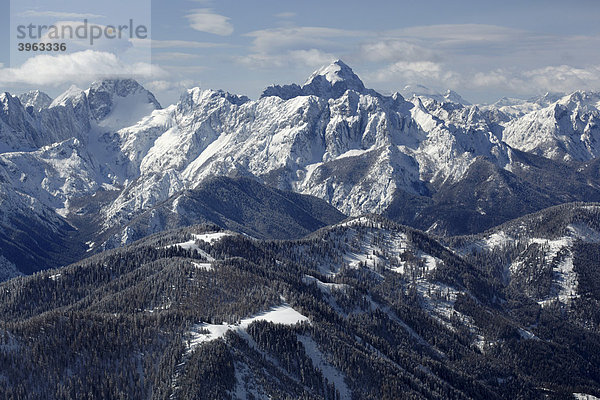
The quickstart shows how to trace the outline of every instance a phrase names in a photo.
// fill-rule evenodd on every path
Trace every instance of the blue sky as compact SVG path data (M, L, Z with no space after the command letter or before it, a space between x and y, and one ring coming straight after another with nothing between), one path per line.
M83 88L94 79L116 71L133 74L166 105L176 100L183 89L194 86L226 90L255 98L270 84L301 83L318 67L340 58L350 65L368 86L388 94L403 89L405 85L421 84L439 91L451 88L473 102L490 102L503 96L528 97L551 91L567 92L578 89L600 90L600 2L593 0L556 1L544 0L490 2L486 1L345 1L197 0L151 1L146 0L86 2L20 0L20 7L29 7L36 12L22 15L44 15L49 24L75 19L76 14L95 14L100 25L132 17L142 19L151 10L152 46L140 41L119 47L110 42L86 50L73 45L68 54L31 56L35 60L6 60L6 53L14 44L6 39L0 46L0 61L4 66L0 73L0 89L16 93L35 87L55 96L73 83Z

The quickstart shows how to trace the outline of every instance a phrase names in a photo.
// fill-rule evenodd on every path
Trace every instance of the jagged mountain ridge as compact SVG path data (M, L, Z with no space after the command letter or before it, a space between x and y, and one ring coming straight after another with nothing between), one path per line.
M455 103L467 106L472 105L472 103L466 100L459 94L453 90L447 89L443 94L435 91L422 85L407 85L400 92L404 97L408 98L415 97L419 97L434 100L440 103L447 103L445 102Z
M38 112L45 108L49 107L52 102L52 98L45 93L38 90L33 90L17 96L23 106L27 110L30 106L32 111L27 111L31 114L33 111Z
M557 100L546 107L528 114L507 124L503 134L503 140L513 147L552 159L568 161L588 161L598 157L600 150L598 143L600 139L600 130L598 126L600 119L600 95L596 93L579 91Z
M427 194L427 184L437 185L448 180L457 181L477 155L490 158L504 167L509 161L509 148L496 139L485 117L473 109L470 116L462 121L463 126L449 125L428 111L419 101L415 104L406 101L399 95L388 97L373 93L357 83L357 78L345 64L337 62L328 67L316 72L302 88L311 88L319 82L318 87L333 90L319 92L323 98L302 92L282 95L275 95L268 90L258 101L227 101L232 96L223 92L190 90L178 104L153 117L146 126L136 126L122 131L127 143L162 132L143 159L128 157L140 163L140 175L151 175L160 181L152 188L127 190L107 211L108 222L116 215L129 214L165 198L181 188L193 186L208 176L232 174L253 175L274 186L321 197L345 213L354 215L366 212L382 212L390 203L397 189L416 194ZM331 175L330 171L341 163L350 174ZM336 92L335 85L343 88Z
M431 196L443 187L459 182L479 156L500 168L515 174L514 180L525 186L541 178L524 172L522 157L515 165L511 148L502 142L504 126L513 118L499 111L420 97L410 102L398 95L388 97L373 93L357 82L357 76L341 61L314 73L303 86L266 90L260 100L226 101L233 96L222 92L190 90L168 116L163 114L145 128L152 135L168 128L140 163L140 175L148 174L160 180L153 188L133 189L122 196L107 210L107 221L115 214L126 215L164 198L180 188L192 186L208 176L228 174L252 175L274 186L320 197L347 214L356 215L365 212L385 212L398 196ZM190 135L188 121L200 122L202 143L198 142L198 131ZM141 135L137 126L127 133L129 142ZM319 98L313 88L317 81L323 90ZM595 199L577 195L569 201ZM544 98L535 100L541 105L551 100ZM544 203L539 209L556 203ZM165 187L176 188L165 193Z
M530 117L536 112L519 117L492 106L463 105L451 91L443 98L421 95L407 100L398 94L384 96L364 87L357 75L345 63L338 61L313 73L304 84L267 88L258 101L224 92L196 88L188 90L177 104L161 109L155 97L134 81L102 81L84 91L73 87L47 105L48 99L38 92L21 96L27 107L17 98L4 93L0 99L5 103L0 132L8 148L16 145L7 138L22 137L18 141L21 151L0 153L0 185L35 199L81 230L90 231L89 227L76 225L93 218L73 218L72 205L103 190L115 195L102 196L103 202L94 207L95 230L88 239L97 249L103 246L102 236L121 228L121 243L128 243L125 227L143 213L183 191L192 189L213 176L246 176L277 188L319 197L350 216L374 211L431 232L454 234L480 231L523 214L566 201L598 201L599 180L591 172L583 179L578 173L592 167L546 162L514 150L502 140L510 137L522 119ZM556 172L553 182L564 192L552 193L542 183ZM533 101L539 111L556 99L550 95ZM588 126L592 127L595 116L592 103L587 100ZM544 155L544 145L520 149ZM483 190L469 193L468 181L481 186ZM577 150L572 159L581 159L581 145L565 148ZM508 210L493 216L497 204ZM516 149L523 147L518 141L510 141ZM584 94L572 101L584 101Z

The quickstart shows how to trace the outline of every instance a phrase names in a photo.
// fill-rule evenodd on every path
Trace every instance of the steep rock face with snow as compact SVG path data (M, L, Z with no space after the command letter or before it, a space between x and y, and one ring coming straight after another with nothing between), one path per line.
M521 150L534 153L551 159L568 161L587 161L600 156L600 129L598 125L600 121L600 93L579 91L563 97L544 108L534 111L508 123L503 135L503 140L508 144Z
M162 108L155 98L153 94L145 89L137 81L130 79L122 80L105 80L94 83L86 92L90 113L92 117L98 124L100 128L107 129L113 131L127 126L131 126L145 116L149 114L154 110Z
M71 252L81 255L80 237L70 236L75 229L63 218L69 215L70 203L79 198L93 195L102 189L113 189L129 178L118 143L112 140L115 131L136 121L160 106L151 94L133 80L108 80L93 84L87 91L73 87L52 101L43 93L36 91L14 97L6 93L0 96L0 148L0 188L8 195L3 204L13 206L3 208L4 231L16 238L28 239L29 243L10 243L2 248L2 254L28 272L46 268L41 260L45 258L48 266L71 260ZM50 250L63 246L68 241L72 242L74 248L64 252L62 261L56 261L60 256L60 251ZM56 247L48 242L53 236ZM37 214L40 209L43 215Z
M152 94L132 80L109 80L95 83L85 92L73 86L49 105L31 113L26 113L17 99L9 96L4 96L16 110L9 114L16 122L21 118L21 125L11 123L25 133L31 131L30 145L34 150L26 152L8 152L0 155L0 174L18 191L33 196L49 207L56 209L67 208L70 198L91 194L105 185L120 184L129 177L125 169L120 166L122 157L120 148L115 145L112 136L116 130L130 125L160 106Z
M407 102L401 95L386 97L367 89L347 65L339 61L315 72L303 86L286 86L278 89L268 88L259 100L253 101L217 91L190 89L176 105L158 112L134 126L119 131L123 148L133 170L139 169L141 178L131 184L106 211L108 224L127 218L184 188L192 188L207 177L217 175L252 175L274 186L320 197L347 214L356 215L367 212L382 212L390 204L398 190L424 195L430 190L428 186L459 179L476 157L483 156L504 167L509 163L508 147L499 141L485 118L472 109L464 109L456 113L457 122L446 121L448 104L437 105L437 110L429 110L418 100L414 103Z
M18 97L21 103L26 110L30 107L32 111L38 112L47 107L52 103L52 98L45 93L38 90L34 90L27 92L20 95Z
M4 152L8 151L29 150L37 148L42 144L35 128L36 124L32 116L27 113L23 107L19 99L7 93L2 93L0 96L0 151Z

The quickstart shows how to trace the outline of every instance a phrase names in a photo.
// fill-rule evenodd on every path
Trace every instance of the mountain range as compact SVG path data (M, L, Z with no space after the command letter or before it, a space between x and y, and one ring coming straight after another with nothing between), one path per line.
M132 79L105 79L84 90L73 86L54 99L38 90L18 95L0 94L0 397L10 399L134 398L147 399L288 399L516 399L592 399L600 397L600 143L600 93L581 91L568 94L550 93L526 100L504 98L493 104L473 105L451 89L441 94L422 86L406 86L401 93L385 95L366 87L349 66L339 60L314 72L303 84L270 85L257 100L218 90L188 89L176 104L162 107L151 92Z
M132 224L168 201L175 201L214 177L245 178L246 183L317 197L349 217L376 212L401 223L441 235L474 234L522 215L569 201L600 201L596 158L599 131L596 125L600 94L580 91L564 96L548 95L528 101L504 100L489 106L472 105L452 91L440 96L422 87L386 96L367 88L349 66L339 60L313 73L303 85L270 86L257 101L220 91L193 88L184 93L178 103L162 108L153 95L133 80L108 80L97 82L84 91L73 86L54 100L38 90L18 96L2 93L0 113L0 187L11 207L2 207L4 257L24 273L44 268L38 256L48 259L51 267L66 264L37 250L20 250L11 237L22 234L42 243L49 232L56 232L54 247L69 248L67 261L74 261L84 255L134 241L144 235L182 224L204 221L179 210L169 223L158 217L146 231L130 234ZM25 218L30 222L21 227L17 221ZM300 230L287 237L300 236L307 231Z

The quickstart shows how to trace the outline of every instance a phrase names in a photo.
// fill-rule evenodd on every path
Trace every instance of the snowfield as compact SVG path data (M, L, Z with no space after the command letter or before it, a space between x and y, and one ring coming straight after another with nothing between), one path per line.
M215 340L223 337L227 332L232 331L244 332L250 324L256 321L264 321L286 325L293 325L304 322L308 322L309 318L296 311L290 305L285 304L273 308L263 313L241 320L239 324L223 324L217 325L213 324L201 323L196 325L190 330L191 338L189 342L188 351L205 342ZM202 333L205 329L209 333Z
M309 275L305 275L302 279L303 283L307 285L316 284L319 289L324 293L329 294L333 291L338 290L347 290L349 286L345 284L329 283L323 282L314 277Z
M177 246L183 249L188 250L196 250L202 252L204 252L197 246L196 241L199 240L211 244L218 241L223 238L227 236L232 236L234 233L226 232L213 232L215 233L197 234L193 234L192 237L194 238L188 241L174 244L167 247L172 247Z

